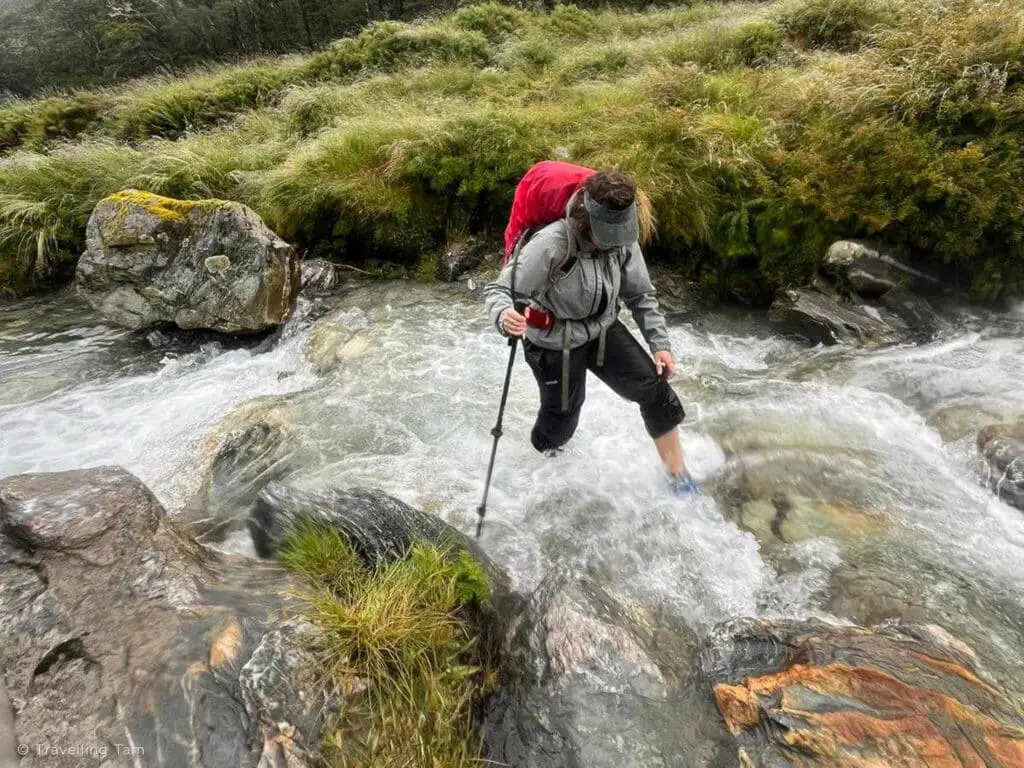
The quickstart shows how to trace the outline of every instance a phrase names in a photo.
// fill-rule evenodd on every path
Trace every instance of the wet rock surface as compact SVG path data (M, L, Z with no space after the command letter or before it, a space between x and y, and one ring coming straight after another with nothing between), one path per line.
M77 265L76 288L106 321L135 330L169 323L185 330L204 329L233 334L264 331L282 323L290 313L300 286L299 266L293 248L272 232L252 210L238 203L217 200L180 201L130 189L100 201L87 226L87 249Z
M204 541L217 541L233 530L243 527L248 514L260 490L270 481L282 478L295 465L298 437L288 405L280 398L264 398L245 403L230 414L202 443L197 460L192 458L184 470L202 477L201 485L184 506L179 519L188 524L188 532Z
M482 264L488 256L488 245L476 238L467 238L467 239L450 243L439 255L435 275L437 279L443 282L452 282Z
M69 767L103 762L66 751L74 746L104 754L109 766L205 766L282 765L305 766L306 744L318 744L323 703L299 669L305 669L301 626L284 620L283 592L291 583L280 569L210 552L177 532L148 488L122 468L105 467L81 471L10 477L0 482L0 646L0 657L18 741L31 747L21 766ZM65 750L64 754L40 753L36 744Z
M831 245L823 261L823 270L835 279L841 290L850 291L868 298L877 298L897 288L933 288L938 285L938 281L898 260L877 245L859 241L839 241Z
M828 345L843 343L880 344L890 343L900 340L903 334L880 317L877 312L839 303L835 298L815 289L791 289L779 294L769 310L769 321L784 332L805 338L813 343L820 343Z
M565 766L723 766L715 722L701 718L702 703L691 698L686 679L691 669L692 647L685 632L662 625L651 613L589 577L580 577L561 567L545 578L505 640L505 680L485 719L484 732L490 761L527 768L553 768ZM677 719L680 708L688 712L688 721L682 729Z
M299 263L301 291L306 294L327 294L338 290L342 285L345 277L343 267L323 259L307 259Z
M988 465L988 481L991 488L1001 499L1018 508L1024 510L1024 423L987 426L979 431L976 441L979 452Z
M904 622L885 623L872 629L834 626L817 620L778 622L744 619L718 625L703 642L698 655L700 670L735 741L737 761L747 767L789 766L842 768L891 765L928 767L1013 766L1024 764L1024 714L1019 703L984 679L972 650L937 626Z

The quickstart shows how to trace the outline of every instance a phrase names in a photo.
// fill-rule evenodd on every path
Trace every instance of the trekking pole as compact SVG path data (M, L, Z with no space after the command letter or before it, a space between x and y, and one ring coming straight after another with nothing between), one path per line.
M480 539L486 510L487 498L499 440L502 435L502 420L509 390L512 369L519 339L514 335L509 340L510 353L505 378L496 424L491 432L494 438L486 478L482 502L478 508L478 523L476 531L476 538Z

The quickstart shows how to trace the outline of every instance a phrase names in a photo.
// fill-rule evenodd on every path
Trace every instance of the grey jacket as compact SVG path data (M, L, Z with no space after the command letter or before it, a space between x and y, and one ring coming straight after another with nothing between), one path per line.
M619 298L630 309L652 352L671 349L665 321L658 304L641 249L636 242L628 248L599 251L590 243L579 236L566 219L553 223L536 233L510 260L496 280L485 286L485 305L492 321L501 334L500 317L504 310L513 307L511 280L513 263L518 259L515 277L516 302L531 302L552 313L557 320L547 331L528 327L526 338L537 346L552 349L576 348L594 339L603 339L604 333L617 319ZM571 254L577 258L566 273L561 270ZM603 361L603 343L598 358Z

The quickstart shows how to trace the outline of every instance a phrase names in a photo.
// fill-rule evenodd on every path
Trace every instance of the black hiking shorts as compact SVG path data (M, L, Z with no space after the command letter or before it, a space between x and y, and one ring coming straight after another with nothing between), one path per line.
M562 351L543 348L524 340L524 355L537 381L540 391L540 408L531 436L531 442L538 452L561 447L572 437L578 425L581 409L585 399L585 384L588 369L620 396L639 405L647 432L653 438L658 438L680 424L685 416L684 409L669 383L657 374L655 363L626 327L617 320L607 331L603 366L597 366L598 339L570 351L568 410L562 411Z

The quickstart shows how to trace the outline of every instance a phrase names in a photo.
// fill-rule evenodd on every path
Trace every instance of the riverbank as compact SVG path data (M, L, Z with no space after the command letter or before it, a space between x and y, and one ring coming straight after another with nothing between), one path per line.
M808 281L832 239L871 236L904 249L912 262L935 269L982 301L1024 293L1024 193L1017 182L1024 167L1024 12L1015 3L972 0L787 0L769 3L702 4L645 13L587 12L565 5L543 15L492 4L466 8L445 19L414 25L384 23L317 55L222 69L180 80L150 80L120 89L10 104L0 113L0 291L38 290L67 280L82 248L85 224L99 198L130 186L182 198L213 197L243 201L306 254L354 262L375 259L410 266L458 235L474 231L497 241L518 176L535 160L558 156L589 166L617 166L635 175L654 202L661 233L650 254L698 281L707 293L765 303L777 288Z

